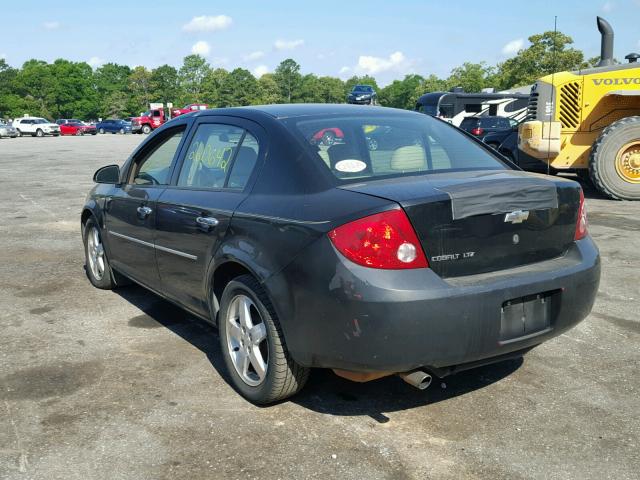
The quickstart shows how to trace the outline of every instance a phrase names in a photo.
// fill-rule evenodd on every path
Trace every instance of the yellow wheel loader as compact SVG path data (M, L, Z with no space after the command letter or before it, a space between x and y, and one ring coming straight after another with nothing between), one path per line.
M640 65L637 61L640 55L633 52L626 56L627 64L613 64L613 30L607 21L598 16L597 25L602 37L600 61L596 67L573 72L559 72L540 78L532 87L526 119L519 127L518 146L521 151L545 163L550 171L574 171L584 178L588 175L599 190L612 199L640 200Z

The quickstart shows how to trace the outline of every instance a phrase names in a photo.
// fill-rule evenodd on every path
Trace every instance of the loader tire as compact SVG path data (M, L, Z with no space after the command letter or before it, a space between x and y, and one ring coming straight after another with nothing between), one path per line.
M640 200L640 116L633 116L618 120L606 127L592 146L589 164L590 178L598 190L611 199L622 200Z

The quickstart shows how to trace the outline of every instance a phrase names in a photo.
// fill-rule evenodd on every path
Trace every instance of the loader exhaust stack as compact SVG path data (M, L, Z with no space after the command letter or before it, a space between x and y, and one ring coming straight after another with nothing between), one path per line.
M601 34L601 50L600 61L596 67L600 67L613 65L613 53L614 33L612 28L606 20L600 17L597 17L597 25L598 29Z

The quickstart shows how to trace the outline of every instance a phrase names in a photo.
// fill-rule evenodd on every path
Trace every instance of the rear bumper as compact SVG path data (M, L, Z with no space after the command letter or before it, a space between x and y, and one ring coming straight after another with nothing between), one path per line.
M357 371L407 371L421 366L440 374L453 371L459 366L489 363L529 349L568 330L586 317L592 308L600 279L600 260L597 248L590 237L576 242L563 257L498 272L446 279L442 279L429 269L398 271L381 271L355 265L337 254L327 239L323 238L314 243L306 252L279 274L264 281L279 314L289 350L295 360L305 366L343 369ZM534 333L501 341L502 305L509 300L556 290L549 326Z

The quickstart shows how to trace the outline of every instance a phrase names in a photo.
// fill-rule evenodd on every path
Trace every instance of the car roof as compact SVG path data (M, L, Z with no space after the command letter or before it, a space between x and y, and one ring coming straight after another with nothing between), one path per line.
M423 115L413 111L384 107L366 106L347 104L315 104L301 103L299 104L278 104L212 109L189 113L184 117L196 117L214 115L235 115L245 117L268 115L269 116L278 119L297 117L335 115L357 115L368 116L372 114L383 115Z

